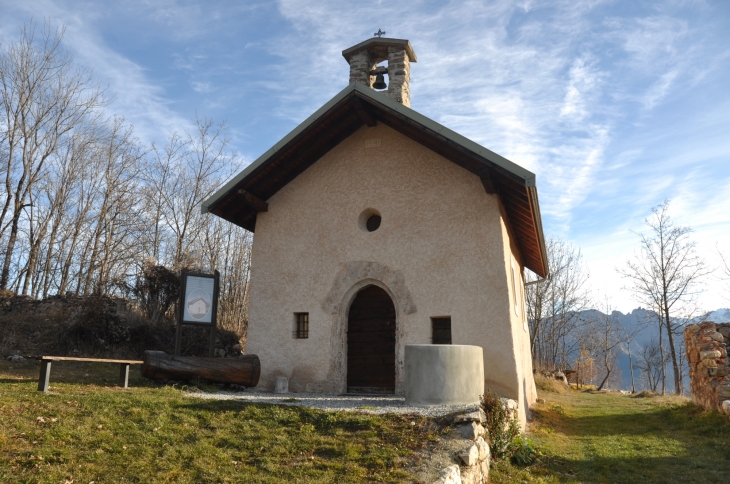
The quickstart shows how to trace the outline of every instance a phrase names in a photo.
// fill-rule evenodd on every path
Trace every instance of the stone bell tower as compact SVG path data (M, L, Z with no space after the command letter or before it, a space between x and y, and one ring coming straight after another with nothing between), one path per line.
M387 74L388 78L387 90L377 91L410 108L410 93L409 89L410 73L410 62L417 62L416 54L408 40L374 37L349 48L342 52L343 57L347 60L350 66L350 82L359 82L374 90L374 80L378 74L382 75ZM387 67L378 67L377 64L387 59Z

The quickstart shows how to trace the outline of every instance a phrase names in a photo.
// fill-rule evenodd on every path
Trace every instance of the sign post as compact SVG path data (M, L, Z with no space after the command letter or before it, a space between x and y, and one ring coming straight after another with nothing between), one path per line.
M191 325L210 326L209 356L214 356L219 285L220 274L217 270L212 274L194 272L183 269L181 276L180 301L175 346L175 356L180 356L181 348L181 342L182 326L186 324Z

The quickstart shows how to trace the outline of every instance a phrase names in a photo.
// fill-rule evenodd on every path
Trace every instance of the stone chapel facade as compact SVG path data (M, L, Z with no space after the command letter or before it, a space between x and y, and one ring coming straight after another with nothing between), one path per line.
M534 174L410 109L410 63L418 60L408 40L373 38L342 52L350 67L350 85L206 201L202 208L254 232L246 353L258 354L261 362L260 388L272 389L275 377L286 376L293 392L403 392L403 358L405 344L451 343L482 346L484 353L485 387L519 402L521 408L528 408L536 399L524 297L524 267L546 278L548 271ZM387 70L388 91L373 90L373 78ZM387 69L377 66L387 60Z

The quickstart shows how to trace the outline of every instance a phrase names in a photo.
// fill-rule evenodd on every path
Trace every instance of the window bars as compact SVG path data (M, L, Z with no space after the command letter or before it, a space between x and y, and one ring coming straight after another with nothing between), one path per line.
M295 329L293 335L295 339L304 339L308 338L309 334L309 313L295 313Z

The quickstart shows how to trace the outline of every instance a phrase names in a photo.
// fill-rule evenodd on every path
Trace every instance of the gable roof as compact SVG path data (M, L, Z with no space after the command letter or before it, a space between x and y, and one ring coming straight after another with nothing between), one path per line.
M203 213L210 212L250 231L255 231L256 213L267 209L267 200L338 144L364 125L373 126L379 121L480 177L487 192L498 194L507 214L508 223L514 235L525 265L538 275L546 278L549 272L534 174L499 155L403 105L358 83L352 83L344 89L226 184L202 204Z

